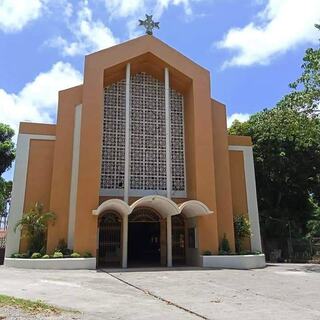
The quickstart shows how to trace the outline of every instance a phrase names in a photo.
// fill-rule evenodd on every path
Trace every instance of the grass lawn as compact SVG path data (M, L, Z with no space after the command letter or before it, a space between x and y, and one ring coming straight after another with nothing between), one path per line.
M24 299L16 298L11 296L3 295L0 294L0 307L7 307L5 306L15 307L20 309L29 313L48 313L61 314L59 313L66 311L61 309L44 303L40 301L32 301Z

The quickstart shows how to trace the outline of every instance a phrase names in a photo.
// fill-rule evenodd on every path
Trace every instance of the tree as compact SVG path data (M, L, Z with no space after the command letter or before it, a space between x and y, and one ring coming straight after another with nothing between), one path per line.
M255 169L257 184L257 190L260 214L264 217L269 217L279 219L285 223L292 219L296 233L304 234L306 230L306 224L312 212L309 201L310 194L314 194L316 201L320 200L319 192L320 188L320 120L316 117L311 117L306 114L290 108L286 108L282 106L269 110L264 110L252 116L245 123L235 122L229 130L230 134L247 135L252 137L254 148ZM265 236L281 234L286 237L286 226L278 223L276 227L274 223L261 220L265 222L262 226Z
M272 109L266 109L250 117L248 121L242 123L235 121L229 130L229 134L246 135L251 136L253 140L258 199L262 230L264 238L275 237L286 238L290 235L305 236L310 228L309 220L313 218L313 225L316 225L315 220L320 216L314 214L315 206L310 204L310 196L318 206L320 200L320 120L319 116L320 96L320 50L310 48L306 52L302 66L302 75L289 86L294 90L287 95ZM319 25L315 26L320 30Z
M237 253L241 253L242 249L242 244L243 240L251 235L251 231L250 224L249 220L243 215L239 215L234 217L234 225L235 243L236 251Z
M7 125L0 123L0 213L0 217L7 214L6 210L7 208L7 204L10 198L12 186L12 181L5 181L1 176L8 168L10 168L13 161L15 157L15 151L14 144L12 140L14 135L14 131Z
M310 238L316 238L314 237L320 238L320 206L316 203L312 197L310 197L310 203L313 208L313 212L311 218L307 223L307 228L308 232L307 237Z
M8 201L10 201L11 195L12 186L12 182L10 181L6 181L2 178L0 176L0 217L7 214L7 210Z
M18 228L21 228L22 234L23 237L27 238L28 242L28 248L31 254L35 252L39 252L45 249L46 239L46 235L49 223L53 223L56 219L56 215L52 212L44 212L43 204L36 203L33 208L22 216L21 220L19 220L15 227L14 231L16 232Z
M0 176L8 169L10 168L13 161L15 157L15 151L14 144L12 140L12 139L14 135L14 130L10 128L10 126L0 123Z
M316 116L319 114L320 100L320 48L316 49L310 48L306 50L302 66L303 71L301 76L295 81L288 86L294 90L284 97L277 105L281 107L289 107L299 111L305 112L312 115ZM320 32L320 25L315 24L315 26Z

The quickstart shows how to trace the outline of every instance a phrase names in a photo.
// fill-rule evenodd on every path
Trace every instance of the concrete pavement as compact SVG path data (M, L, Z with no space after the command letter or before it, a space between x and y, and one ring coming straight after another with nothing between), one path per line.
M36 300L40 299L60 307L79 310L84 313L84 319L216 319L223 320L228 319L247 320L266 319L316 320L320 319L320 265L273 264L264 269L246 271L242 270L208 270L192 268L188 269L136 270L97 271L82 271L26 270L0 267L0 293Z

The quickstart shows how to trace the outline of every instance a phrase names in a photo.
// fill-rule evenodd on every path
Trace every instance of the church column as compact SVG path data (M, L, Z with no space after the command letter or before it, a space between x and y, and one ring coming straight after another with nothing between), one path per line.
M129 62L126 66L126 92L125 115L125 160L124 183L124 201L128 204L129 198L129 191L130 169L130 66ZM122 247L122 267L125 268L127 267L127 252L128 242L128 216L123 216L122 239L123 242Z
M165 108L166 130L166 167L167 189L167 198L171 199L172 182L171 173L171 130L170 119L171 115L170 108L170 98L169 75L169 71L166 67L164 71L165 73ZM171 219L171 215L167 215L167 266L170 267L172 266L172 232Z

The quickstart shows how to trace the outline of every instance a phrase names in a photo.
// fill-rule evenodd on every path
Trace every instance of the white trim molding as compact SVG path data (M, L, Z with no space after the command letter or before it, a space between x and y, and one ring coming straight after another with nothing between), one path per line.
M131 112L130 107L130 74L131 70L130 68L130 64L129 62L126 66L126 81L125 102L125 159L124 180L124 201L128 204L129 196L130 172L130 149L131 151L130 142L130 135L131 137L130 128L130 116Z
M95 257L91 258L77 258L43 259L30 259L8 258L5 259L4 263L6 267L10 267L28 269L61 270L79 270L83 269L90 270L96 269L96 258Z
M259 216L257 200L256 188L255 173L254 169L253 148L252 146L234 146L229 146L229 151L239 151L243 152L244 165L245 179L247 199L248 213L251 229L252 234L251 237L251 251L262 251L261 238L260 231Z
M207 268L216 268L233 269L246 270L260 268L264 268L266 265L265 258L265 254L258 254L256 255L218 255L200 256L200 266Z
M164 69L165 81L165 119L166 141L166 170L167 192L167 198L171 199L172 182L171 165L171 122L170 117L171 119L170 97L169 71L167 67L166 68Z
M21 235L19 231L15 232L14 229L17 223L22 217L23 213L25 196L28 166L30 143L31 140L55 140L56 136L49 135L21 134L18 135L17 146L15 164L12 193L11 204L9 214L8 227L6 241L6 246L5 257L10 257L14 253L19 252L20 240Z
M73 249L74 243L75 222L76 218L76 211L78 179L79 166L80 148L81 119L82 108L82 104L80 104L75 107L74 123L73 140L72 168L71 171L71 180L70 191L69 208L68 231L68 248Z

